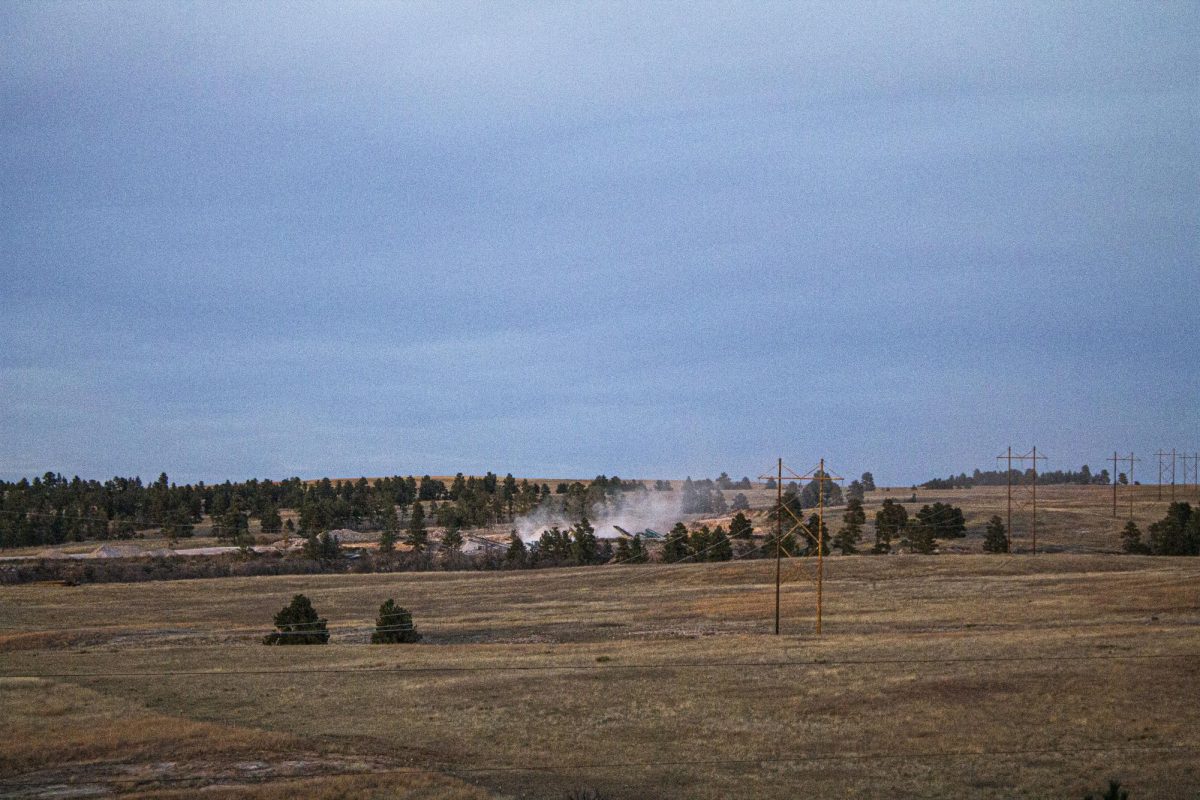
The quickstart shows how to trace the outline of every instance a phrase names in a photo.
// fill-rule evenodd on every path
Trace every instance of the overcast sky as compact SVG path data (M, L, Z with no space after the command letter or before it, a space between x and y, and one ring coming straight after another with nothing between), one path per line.
M0 14L0 478L54 471L91 477L166 472L177 481L486 471L535 476L757 476L781 456L800 471L824 455L838 472L899 484L993 464L1003 448L1038 446L1050 469L1102 464L1112 450L1200 449L1200 5L1193 3L571 4L9 3Z

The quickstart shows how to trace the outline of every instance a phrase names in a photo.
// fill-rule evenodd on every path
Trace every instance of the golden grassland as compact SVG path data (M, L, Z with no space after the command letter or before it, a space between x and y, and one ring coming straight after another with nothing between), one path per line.
M783 637L772 636L773 562L624 566L513 572L295 576L76 586L29 585L0 588L0 673L0 703L0 795L54 796L62 788L146 797L191 797L201 785L214 797L562 798L579 787L594 787L606 798L983 797L1081 797L1117 777L1139 798L1196 798L1200 783L1200 560L1050 552L1038 555L851 556L826 559L824 634L812 633L814 594L801 561L785 562ZM331 645L272 649L258 643L274 612L298 592L306 593L330 623ZM418 645L367 645L375 609L389 596L411 609L426 639ZM1070 525L1046 526L1049 546L1070 542Z

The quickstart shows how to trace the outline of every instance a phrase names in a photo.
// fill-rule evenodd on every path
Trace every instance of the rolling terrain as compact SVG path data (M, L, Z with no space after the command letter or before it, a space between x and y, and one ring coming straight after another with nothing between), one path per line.
M785 563L783 637L772 636L773 562L592 567L511 572L293 576L64 587L46 584L0 588L0 792L8 796L189 796L202 785L212 797L562 798L587 787L607 798L848 797L1081 797L1117 777L1138 797L1195 797L1200 786L1200 563L1193 559L1050 553L1037 555L835 556L826 560L824 634L812 634L813 587L795 573L807 564ZM306 593L329 622L331 644L273 649L259 644L273 614L297 592ZM367 645L376 608L388 596L412 610L424 642L400 646Z

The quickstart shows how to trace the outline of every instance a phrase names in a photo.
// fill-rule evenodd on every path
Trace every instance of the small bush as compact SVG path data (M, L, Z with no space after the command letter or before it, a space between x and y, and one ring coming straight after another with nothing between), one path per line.
M264 637L264 645L295 645L328 644L329 634L326 628L326 619L319 618L310 600L302 594L296 594L290 604L281 609L274 617L274 624L278 630Z
M593 788L581 788L570 791L567 796L567 800L605 800L604 796L597 790Z
M371 644L382 644L415 643L421 639L421 634L416 631L411 614L407 609L396 606L393 599L389 598L380 608L375 630L371 637Z
M1084 800L1129 800L1129 793L1121 788L1121 784L1117 781L1110 781L1108 789L1103 795L1096 795L1088 794Z

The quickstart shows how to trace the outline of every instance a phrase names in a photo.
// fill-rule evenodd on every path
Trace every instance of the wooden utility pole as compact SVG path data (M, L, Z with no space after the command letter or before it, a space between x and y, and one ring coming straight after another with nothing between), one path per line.
M819 503L818 508L818 531L817 536L818 542L817 591L816 630L818 636L822 631L823 587L823 556L824 544L823 539L825 527L823 519L824 513L824 485L827 478L825 472L825 464L823 456L819 462L819 469L817 474Z
M1157 500L1162 501L1162 493L1163 475L1165 464L1164 460L1167 453L1161 449L1156 453L1158 470L1157 493Z
M1118 464L1119 458L1115 450L1112 457L1113 467L1111 478L1113 490L1112 495L1112 514L1114 519L1117 518L1117 497L1118 475Z
M783 520L786 513L790 518L787 533L798 530L804 533L817 548L817 560L816 571L812 578L816 586L816 606L815 633L822 634L823 602L824 509L824 487L827 482L843 480L842 478L829 476L825 471L825 460L821 459L816 469L800 476L785 466L780 457L777 461L777 468L774 476L760 476L760 480L772 477L776 482L777 494L776 549L774 624L775 635L779 635L781 631L781 598L783 541L785 533ZM785 469L796 481L812 480L818 484L818 501L817 530L815 534L783 501L782 480ZM794 554L788 553L789 559Z
M1033 480L1032 485L1032 554L1037 554L1037 497L1036 493L1037 487L1037 461L1038 459L1036 445L1032 449L1032 476Z
M1171 456L1171 501L1174 502L1175 498L1176 470L1176 449L1172 447Z
M1013 534L1012 527L1012 449L1010 445L1007 449L1007 467L1006 471L1007 491L1007 534L1011 542Z
M1132 450L1129 457L1130 469L1128 478L1130 489L1129 514L1129 520L1133 522L1134 514L1134 499L1135 493L1134 466L1134 462L1141 459L1135 459Z
M777 534L775 548L776 567L775 572L775 607L774 632L776 636L780 634L781 561L781 553L783 532L782 475L782 459L779 458L777 464Z

